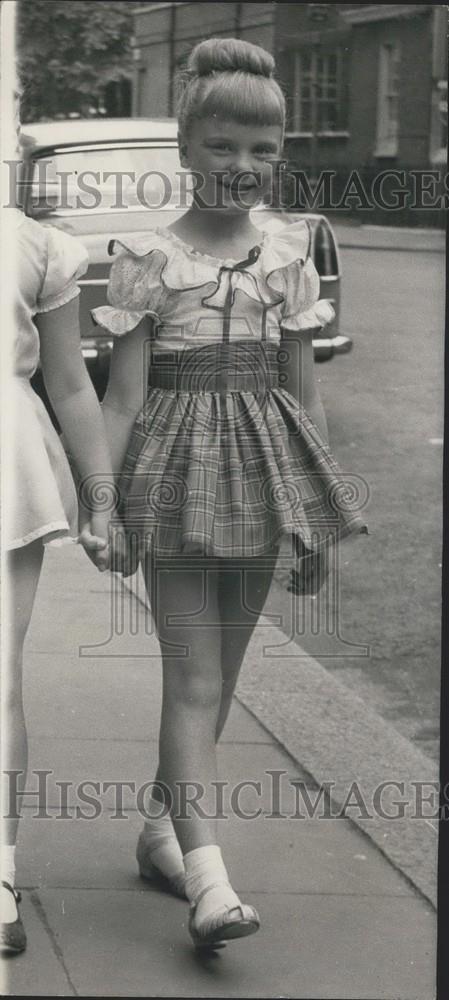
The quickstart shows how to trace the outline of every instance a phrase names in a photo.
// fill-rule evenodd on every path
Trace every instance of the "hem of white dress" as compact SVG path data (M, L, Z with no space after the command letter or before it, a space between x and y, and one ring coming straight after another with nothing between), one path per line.
M51 523L34 530L21 538L15 539L4 546L5 551L23 547L39 539L45 544L59 538L67 537L67 539L75 541L78 536L72 535L67 521L60 521Z

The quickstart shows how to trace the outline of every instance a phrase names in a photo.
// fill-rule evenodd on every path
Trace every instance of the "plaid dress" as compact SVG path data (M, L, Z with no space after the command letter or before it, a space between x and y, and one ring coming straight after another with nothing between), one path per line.
M328 302L318 302L319 279L309 255L309 228L303 221L262 239L244 261L222 260L194 251L169 230L159 229L126 242L112 266L108 289L109 305L93 311L94 320L115 335L124 336L146 316L153 318L147 399L135 421L120 478L120 512L127 531L137 538L141 559L149 548L161 558L195 552L218 557L253 557L275 552L283 535L291 535L307 550L317 550L330 540L367 530L360 512L366 501L361 479L343 475L319 431L306 412L280 382L279 364L282 360L281 327L292 331L321 326L334 316Z

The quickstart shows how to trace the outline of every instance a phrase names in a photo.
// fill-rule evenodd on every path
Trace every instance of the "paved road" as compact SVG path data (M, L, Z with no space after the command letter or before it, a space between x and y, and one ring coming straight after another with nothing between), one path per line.
M440 517L443 405L444 255L421 252L390 253L352 248L343 250L343 297L342 330L354 338L354 351L318 368L322 396L328 416L332 447L343 469L367 480L371 495L366 514L371 535L342 546L340 584L340 629L345 642L370 645L369 657L351 656L358 651L333 637L325 644L310 632L299 640L376 710L435 759L438 753L441 525Z

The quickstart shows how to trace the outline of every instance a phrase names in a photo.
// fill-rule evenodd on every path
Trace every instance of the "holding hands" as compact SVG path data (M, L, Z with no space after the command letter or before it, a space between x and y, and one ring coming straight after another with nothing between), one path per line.
M126 534L122 524L116 520L112 520L109 513L89 513L83 507L80 516L80 532L78 539L91 562L95 565L100 572L107 570L119 573L124 577L132 576L137 570L138 562L137 545L133 544Z
M138 556L136 540L128 536L122 524L116 523L111 527L110 544L110 563L109 567L111 571L119 573L125 578L134 575L138 567Z
M78 543L81 544L92 563L93 563L101 573L110 568L110 541L109 537L110 527L110 519L109 514L93 513L88 511L81 506L80 510L79 521L80 532L78 538Z

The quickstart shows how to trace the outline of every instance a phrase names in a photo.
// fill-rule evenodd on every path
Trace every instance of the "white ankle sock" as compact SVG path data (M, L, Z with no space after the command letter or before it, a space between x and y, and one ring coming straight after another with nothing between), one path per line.
M14 887L15 881L15 846L2 844L0 854L0 863L1 879L7 882ZM0 914L1 922L6 923L14 922L17 917L17 909L15 901L10 891L0 885Z
M197 905L195 921L199 924L217 911L224 907L231 909L240 905L240 900L230 885L227 871L222 858L221 851L218 845L208 845L193 850L184 855L184 861L186 873L186 893L191 905ZM208 886L215 885L197 903L198 898Z
M184 866L182 852L174 830L171 818L168 812L159 815L163 809L163 804L156 800L151 800L148 811L154 818L146 819L142 835L149 852L152 863L167 877L178 875L184 871Z

